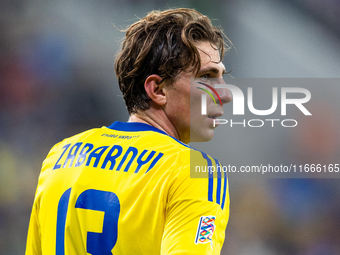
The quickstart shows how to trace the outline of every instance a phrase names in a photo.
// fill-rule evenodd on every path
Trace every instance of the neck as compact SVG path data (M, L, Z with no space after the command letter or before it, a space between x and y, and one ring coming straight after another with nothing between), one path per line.
M152 108L149 109L144 111L140 111L136 113L131 114L129 118L128 122L138 122L148 124L157 128L167 133L168 135L180 140L179 134L173 125L170 121L165 115L164 117L165 114L163 110L156 110Z

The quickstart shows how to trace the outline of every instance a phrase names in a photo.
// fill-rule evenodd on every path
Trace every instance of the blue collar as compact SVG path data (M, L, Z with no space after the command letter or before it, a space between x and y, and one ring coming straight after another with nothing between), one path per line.
M120 131L152 131L160 133L167 135L165 132L155 127L148 124L137 122L124 122L116 121L108 127L108 128Z
M144 131L151 131L160 133L168 136L185 146L187 147L191 147L186 144L169 135L165 132L155 127L148 124L137 122L125 122L115 121L114 123L107 127L114 130L123 131L129 131L133 132Z

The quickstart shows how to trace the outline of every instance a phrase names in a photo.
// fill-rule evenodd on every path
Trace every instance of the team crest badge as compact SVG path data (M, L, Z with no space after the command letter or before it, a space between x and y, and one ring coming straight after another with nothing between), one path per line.
M211 247L213 247L212 238L215 228L215 221L216 217L214 216L203 216L201 217L200 218L199 223L195 240L195 244L199 244L210 243L211 245Z

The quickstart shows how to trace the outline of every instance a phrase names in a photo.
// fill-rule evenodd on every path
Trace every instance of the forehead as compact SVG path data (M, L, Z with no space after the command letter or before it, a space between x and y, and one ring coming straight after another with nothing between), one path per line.
M222 71L225 69L224 65L221 61L220 57L220 53L210 42L204 41L205 42L200 42L196 43L196 46L200 55L201 61L201 69L205 69L205 68L210 66L221 69Z
M205 42L201 42L195 43L196 46L200 55L201 61L201 68L197 72L191 68L188 68L188 69L181 72L175 77L175 83L179 81L194 78L197 76L202 75L203 72L213 72L217 75L223 75L225 72L225 68L224 64L220 61L220 54L218 50L208 42L204 41Z

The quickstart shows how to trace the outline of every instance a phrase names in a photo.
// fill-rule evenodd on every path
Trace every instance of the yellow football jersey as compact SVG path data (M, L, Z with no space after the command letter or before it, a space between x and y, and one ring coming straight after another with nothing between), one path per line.
M133 123L115 122L110 126L90 130L64 140L53 147L44 162L40 174L29 226L26 250L26 254L70 255L79 254L103 255L108 254L219 254L224 240L224 235L229 215L229 203L228 182L225 173L220 173L215 179L212 173L207 173L207 178L190 178L190 158L194 157L198 164L208 166L220 165L218 161L202 152L193 149L154 127L143 123Z

